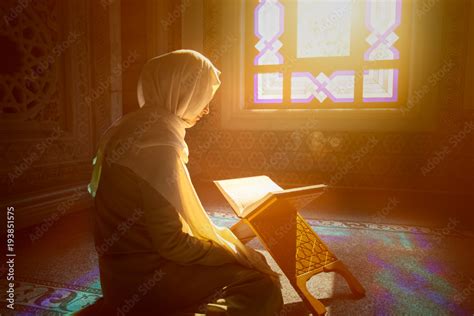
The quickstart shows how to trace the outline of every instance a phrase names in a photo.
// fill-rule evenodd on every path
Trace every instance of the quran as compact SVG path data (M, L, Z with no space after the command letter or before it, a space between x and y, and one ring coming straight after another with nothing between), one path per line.
M228 202L238 217L243 218L249 215L260 208L264 204L273 197L287 199L298 203L300 207L305 201L309 202L322 193L326 187L325 185L316 185L287 189L282 188L267 176L263 175L259 176L213 181L217 186Z

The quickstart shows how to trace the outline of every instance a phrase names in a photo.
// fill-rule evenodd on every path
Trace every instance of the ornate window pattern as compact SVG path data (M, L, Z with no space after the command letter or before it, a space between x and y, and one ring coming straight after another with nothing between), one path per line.
M410 0L252 0L246 1L245 18L245 77L246 109L283 109L398 108L406 102L408 91L408 34L410 26Z

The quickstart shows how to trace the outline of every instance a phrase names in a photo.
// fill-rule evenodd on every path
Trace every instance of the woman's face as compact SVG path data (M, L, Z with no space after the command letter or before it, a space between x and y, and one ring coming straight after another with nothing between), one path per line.
M194 126L202 117L208 114L209 114L209 104L206 105L206 106L201 112L193 121L184 119L187 122L191 125L190 127Z
M207 104L205 108L201 112L195 120L195 123L197 123L200 119L206 115L208 115L210 111L209 108L209 104Z

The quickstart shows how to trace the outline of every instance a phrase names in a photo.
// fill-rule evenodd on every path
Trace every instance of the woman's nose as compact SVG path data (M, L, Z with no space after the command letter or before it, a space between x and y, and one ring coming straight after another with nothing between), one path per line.
M205 107L203 111L203 114L206 115L209 113L209 105Z

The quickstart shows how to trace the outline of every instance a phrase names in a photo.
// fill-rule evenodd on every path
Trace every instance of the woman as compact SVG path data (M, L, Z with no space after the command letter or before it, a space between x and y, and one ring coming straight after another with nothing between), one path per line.
M186 310L199 310L208 314L219 313L226 315L273 315L281 309L282 299L277 273L273 272L259 253L241 243L230 230L214 226L202 206L191 182L186 166L188 159L188 148L184 140L186 128L194 126L209 110L209 104L220 84L219 72L205 56L191 50L179 50L150 60L144 66L138 85L139 110L124 117L111 127L103 137L96 157L90 191L95 197L95 242L99 257L100 277L104 296L101 313L149 315L168 315Z

